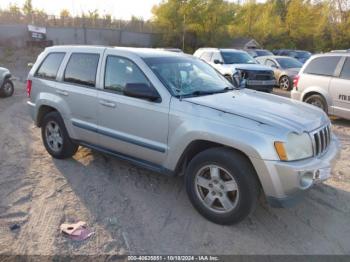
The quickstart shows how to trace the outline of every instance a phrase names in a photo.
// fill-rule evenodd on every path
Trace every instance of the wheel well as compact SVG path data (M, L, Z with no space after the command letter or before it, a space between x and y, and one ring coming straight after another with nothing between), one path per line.
M48 113L55 111L57 111L56 109L50 106L44 105L40 107L39 110L37 117L37 126L40 127L42 123L42 121L45 115Z
M304 95L303 100L304 103L305 101L308 97L309 97L313 95L319 95L320 96L326 101L325 97L320 93L313 91L311 92L310 92Z
M289 78L287 75L281 75L278 80L279 83L281 79L281 78L287 76Z
M192 142L188 145L183 153L180 158L175 170L175 173L179 174L183 174L183 172L192 159L199 153L211 148L216 148L220 147L225 148L230 148L230 149L238 152L243 155L251 162L248 156L243 152L234 148L229 147L225 145L219 143L203 140L197 140Z
M5 74L4 80L6 80L10 78L11 78L11 74L7 74L6 76Z

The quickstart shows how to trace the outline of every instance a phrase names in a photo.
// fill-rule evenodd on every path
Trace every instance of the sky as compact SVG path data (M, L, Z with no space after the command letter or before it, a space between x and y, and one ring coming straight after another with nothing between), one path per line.
M146 20L152 16L151 10L154 5L159 4L162 0L32 0L33 8L44 9L48 14L59 15L61 9L68 9L72 15L76 15L80 14L84 11L85 12L97 9L101 15L106 14L111 14L114 18L129 19L133 15L137 17L142 17ZM0 0L0 8L7 8L10 3L14 4L15 3L22 7L25 0Z
M148 20L152 15L151 10L154 5L158 4L163 0L32 0L33 8L43 9L49 14L54 15L58 15L62 9L68 9L71 14L75 15L79 15L84 12L97 9L101 15L107 14L111 14L114 18L119 19L130 19L132 15L137 17L141 17L145 20ZM15 3L21 7L26 0L0 0L0 8L4 9L8 7L10 3L15 4ZM236 2L239 0L228 0L232 2L234 1ZM257 0L261 2L265 0ZM244 0L239 1L244 3Z

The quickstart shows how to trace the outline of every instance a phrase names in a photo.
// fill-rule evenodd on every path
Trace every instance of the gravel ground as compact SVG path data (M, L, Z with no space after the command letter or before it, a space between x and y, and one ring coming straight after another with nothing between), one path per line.
M341 157L334 170L332 178L324 184L314 187L302 203L295 208L285 209L271 209L262 200L253 215L238 225L230 226L219 226L204 219L193 209L185 193L183 178L174 178L162 176L136 167L106 155L83 148L71 160L55 160L50 157L41 143L40 130L34 126L27 112L24 83L16 82L15 96L0 101L0 254L38 254L42 255L63 254L248 254L350 254L350 139L350 122L343 120L333 120L333 129L342 142ZM82 242L72 242L59 234L59 224L72 221L85 220L95 233L90 239ZM16 223L21 228L13 231L8 228Z

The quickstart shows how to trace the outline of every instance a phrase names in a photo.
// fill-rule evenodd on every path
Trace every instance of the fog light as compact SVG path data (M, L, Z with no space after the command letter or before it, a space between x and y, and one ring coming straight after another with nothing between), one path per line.
M310 187L312 185L314 177L314 173L310 171L305 171L307 172L300 172L301 176L300 174L300 186L305 189Z
M320 170L316 170L315 172L314 170L314 177L313 175L314 180L316 180L320 179Z

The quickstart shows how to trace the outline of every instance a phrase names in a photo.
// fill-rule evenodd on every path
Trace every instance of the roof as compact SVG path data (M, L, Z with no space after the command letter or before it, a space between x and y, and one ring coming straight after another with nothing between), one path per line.
M257 46L257 47L261 48L260 44L253 38L247 37L237 37L232 40L231 45L234 48L242 49L246 48L246 45L250 43L250 42Z
M196 50L199 51L224 51L239 52L246 52L245 50L241 50L232 48L219 48L203 47L205 48L200 48Z
M115 47L103 46L83 45L63 45L59 46L54 46L46 48L46 50L51 51L49 50L56 51L65 51L69 50L76 51L83 51L81 50L90 51L102 51L106 49L114 50L118 50L126 52L130 54L133 54L143 58L150 57L169 57L188 56L190 56L182 53L180 53L167 51L159 49L148 48L126 47Z

